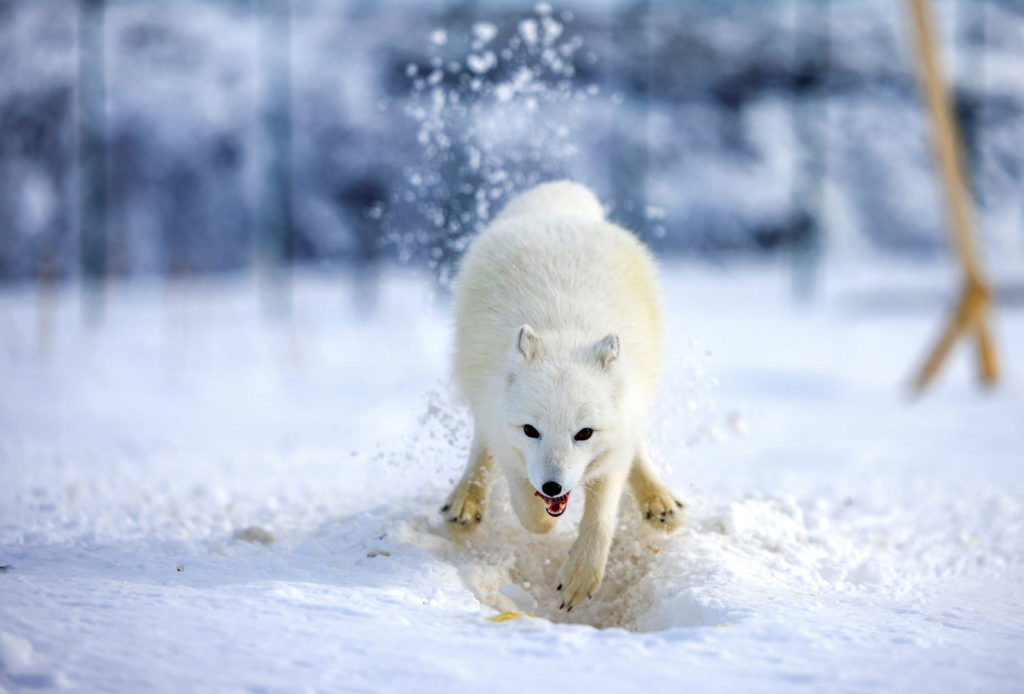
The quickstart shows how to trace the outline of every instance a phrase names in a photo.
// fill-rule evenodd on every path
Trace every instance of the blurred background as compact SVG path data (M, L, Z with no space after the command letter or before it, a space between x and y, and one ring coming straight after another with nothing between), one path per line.
M105 283L127 277L189 278L258 269L271 311L288 311L292 268L317 268L358 284L354 300L372 309L381 267L402 264L425 269L444 287L469 236L514 194L539 181L566 176L593 186L615 220L635 231L661 255L721 264L752 257L791 259L793 295L813 298L830 267L869 265L881 259L940 260L948 257L943 203L928 136L928 123L914 79L915 57L903 6L886 0L682 2L624 1L540 3L466 1L336 2L309 0L224 0L165 2L138 0L1 0L0 13L0 284L82 284L87 316L102 317ZM933 3L943 60L962 134L985 257L1019 268L1024 255L1024 6L1017 0L944 0Z

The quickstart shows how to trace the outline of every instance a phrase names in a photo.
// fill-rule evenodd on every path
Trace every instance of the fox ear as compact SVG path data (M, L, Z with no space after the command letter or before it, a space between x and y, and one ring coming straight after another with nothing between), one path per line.
M620 342L619 337L615 334L609 334L594 345L593 350L593 354L600 366L605 369L618 358L620 351Z
M527 362L533 359L540 349L540 339L529 325L522 325L519 330L516 339L516 349L521 359Z

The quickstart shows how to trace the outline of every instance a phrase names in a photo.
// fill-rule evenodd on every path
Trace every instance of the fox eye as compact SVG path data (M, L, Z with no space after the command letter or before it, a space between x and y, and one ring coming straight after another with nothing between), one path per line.
M540 432L536 428L529 424L523 425L523 431L525 435L531 438L538 439L541 437Z
M590 428L583 428L576 433L573 440L580 441L584 441L589 439L593 433L593 430Z

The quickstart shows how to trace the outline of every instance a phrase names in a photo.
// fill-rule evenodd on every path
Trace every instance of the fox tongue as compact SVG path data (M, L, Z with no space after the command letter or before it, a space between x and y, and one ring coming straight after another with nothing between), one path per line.
M546 510L549 515L556 517L563 514L568 503L569 492L559 497L554 498L546 496L535 490L535 495L541 498L544 502L546 506Z

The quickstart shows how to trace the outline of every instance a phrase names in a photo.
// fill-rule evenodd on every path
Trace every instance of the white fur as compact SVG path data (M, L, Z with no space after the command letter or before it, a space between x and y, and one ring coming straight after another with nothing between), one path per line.
M586 502L577 540L558 576L564 605L570 609L595 591L602 580L620 498L628 479L646 520L669 530L682 521L681 507L655 475L644 453L643 442L660 367L662 332L654 264L644 246L628 232L604 220L600 204L588 189L570 182L555 182L539 186L512 200L487 230L474 240L462 263L456 285L456 340L454 376L474 415L474 441L466 472L442 510L457 528L472 528L482 517L493 462L498 462L509 483L513 508L528 531L547 532L556 522L534 492L550 481L571 492L569 503ZM573 437L585 427L594 430L589 440L577 441ZM526 423L540 431L540 439L524 434Z

